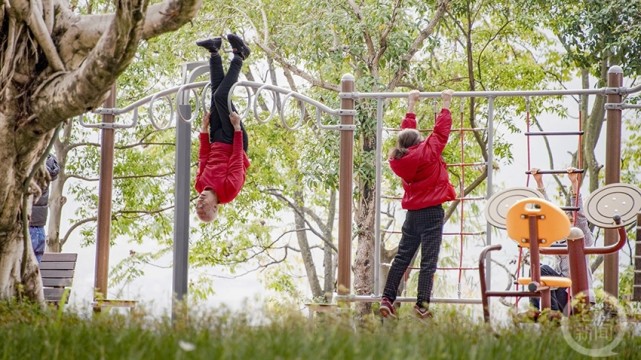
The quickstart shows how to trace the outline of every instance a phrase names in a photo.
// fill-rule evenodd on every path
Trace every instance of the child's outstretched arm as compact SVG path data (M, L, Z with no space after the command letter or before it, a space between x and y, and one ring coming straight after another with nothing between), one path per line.
M199 181L200 177L204 171L209 155L210 149L209 132L208 127L209 129L210 113L206 111L203 116L202 122L201 129L199 136L200 145L199 150L199 168L195 180L196 185L196 189L199 193L203 191L203 185Z
M244 160L243 139L241 125L240 127L241 118L237 113L232 111L230 115L230 121L234 129L234 135L232 153L229 160L227 179L232 183L237 184L242 182L244 174Z
M447 144L449 136L451 132L452 122L451 113L449 109L454 91L449 89L441 92L442 104L442 110L437 116L432 134L428 137L427 141L431 150L440 155Z
M209 134L210 113L210 111L209 113L208 111L204 113L201 126L201 133L205 133Z
M415 105L419 100L419 96L420 94L418 90L411 90L408 96L408 108L405 116L402 121L401 125L401 129L406 129L408 128L413 129L417 128L416 116L414 111Z

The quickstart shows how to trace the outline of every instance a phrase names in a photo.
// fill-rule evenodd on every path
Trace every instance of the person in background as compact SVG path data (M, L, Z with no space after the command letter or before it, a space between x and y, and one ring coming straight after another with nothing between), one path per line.
M573 226L583 230L585 247L590 247L594 245L594 238L589 226L583 207L583 200L580 191L580 182L579 177L580 173L575 171L578 170L571 167L567 169L570 182L570 206L578 206L578 210L576 213L576 221ZM569 264L569 260L567 256L563 255L554 255L554 262L553 267L545 264L541 264L541 276L551 276L570 277ZM551 291L551 309L563 312L568 302L568 288L556 288ZM537 184L537 190L543 194L546 200L549 200L543 181L542 175L536 167L530 170ZM586 256L588 280L589 298L592 302L594 298L593 289L593 280L589 262ZM530 302L533 307L539 309L539 298L530 298ZM567 212L571 222L575 221L573 212ZM566 244L565 240L558 244Z
M45 226L47 221L48 213L49 181L42 190L41 196L33 201L30 217L29 226L29 232L34 252L39 264L45 251L46 239ZM46 169L50 177L50 181L56 180L60 170L60 168L56 158L53 154L48 154L45 164Z

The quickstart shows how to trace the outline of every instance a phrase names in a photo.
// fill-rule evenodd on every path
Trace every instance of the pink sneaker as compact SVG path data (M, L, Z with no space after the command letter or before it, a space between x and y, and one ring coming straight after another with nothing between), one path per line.
M388 298L384 297L383 297L380 304L379 311L382 317L385 318L389 317L393 319L397 318L396 314L396 310L392 303Z

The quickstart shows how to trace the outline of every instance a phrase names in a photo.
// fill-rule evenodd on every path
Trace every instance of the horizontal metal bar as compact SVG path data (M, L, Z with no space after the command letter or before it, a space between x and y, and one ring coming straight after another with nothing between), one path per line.
M380 296L370 295L371 296L363 295L341 295L335 294L334 299L338 301L361 302L378 302L382 299ZM441 303L464 304L482 304L481 299L463 298L431 298L429 303ZM395 302L416 302L418 298L414 297L397 297Z
M441 234L448 236L474 236L483 235L487 232L483 231L479 231L481 232L444 232Z
M585 89L563 90L525 90L503 91L468 91L454 92L453 97L464 98L485 98L508 97L554 96L575 95L593 95L606 94L606 88L598 89ZM372 92L368 93L354 92L345 93L345 91L338 94L341 98L362 99L402 98L407 98L410 92ZM441 92L419 92L419 98L441 98ZM626 89L615 88L622 92Z
M480 196L476 197L458 197L454 199L456 200L467 201L471 201L486 200L485 196Z
M625 109L641 109L641 104L622 104L622 108Z
M452 128L451 131L452 133L457 132L463 132L461 131L469 132L484 131L487 129L485 128ZM383 130L391 132L399 132L405 129L403 129L396 127L384 127ZM433 128L429 128L427 129L416 129L420 132L433 132Z
M489 297L540 297L541 293L537 292L533 292L525 291L521 292L513 291L486 291L485 295Z
M467 167L480 166L484 166L488 164L485 162L477 162L475 163L456 163L446 164L446 166L451 167Z
M400 200L403 198L399 196L387 195L381 195L381 198L385 199L396 200Z
M460 236L458 235L467 236L476 236L485 234L484 230L481 232L443 232L442 235L447 236ZM402 231L396 230L391 230L381 229L382 232L392 234L402 234Z
M536 172L539 174L566 174L570 173L567 169L565 170L537 170ZM574 173L584 173L584 169L575 169L571 172ZM533 173L529 170L528 170L524 173L529 175Z
M541 132L525 132L524 135L529 136L557 136L576 135L583 135L585 131L556 131L558 132L552 131L543 131Z
M560 208L565 211L579 211L580 209L580 207L568 206L561 206Z

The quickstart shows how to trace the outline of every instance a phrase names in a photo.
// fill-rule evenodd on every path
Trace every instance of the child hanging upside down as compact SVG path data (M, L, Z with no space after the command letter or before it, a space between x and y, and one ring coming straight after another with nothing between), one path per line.
M243 62L251 52L241 38L233 34L229 34L227 38L233 49L234 55L226 75L223 70L221 57L218 52L222 44L221 37L199 41L195 44L208 50L211 54L209 59L211 86L212 91L210 112L204 114L201 131L199 137L200 144L199 155L199 168L195 180L195 188L200 194L196 207L196 212L199 219L204 222L211 222L217 217L219 204L224 204L232 201L239 193L244 185L246 172L250 164L246 153L248 146L248 137L241 120L233 104L231 109L228 108L228 98L232 85L237 82Z

